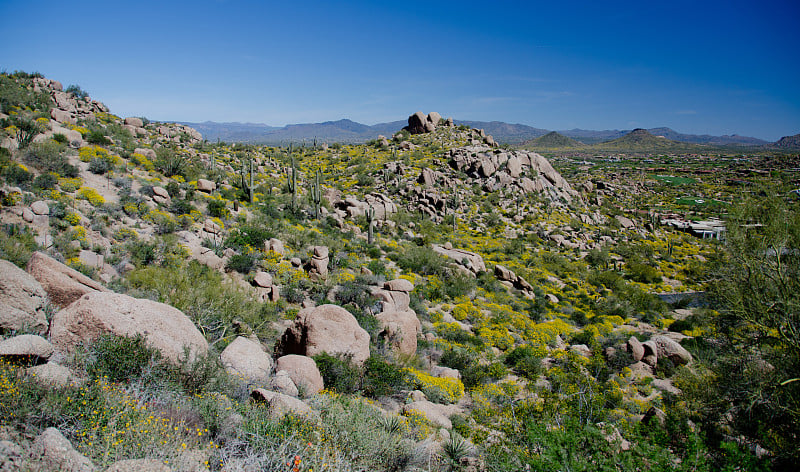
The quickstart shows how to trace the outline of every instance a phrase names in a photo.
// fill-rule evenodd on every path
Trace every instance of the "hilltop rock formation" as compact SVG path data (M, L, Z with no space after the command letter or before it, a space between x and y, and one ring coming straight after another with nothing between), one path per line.
M409 116L408 121L408 125L402 129L409 131L412 134L420 134L433 132L441 123L445 125L446 126L452 126L453 122L451 118L449 118L443 123L442 122L442 116L436 112L432 112L427 115L419 111Z
M552 199L562 199L568 202L579 195L570 185L552 166L546 158L534 152L524 151L492 150L490 146L474 145L450 150L450 165L455 169L466 173L471 177L482 180L484 188L490 191L494 191L504 187L515 186L525 193L535 192L548 194Z

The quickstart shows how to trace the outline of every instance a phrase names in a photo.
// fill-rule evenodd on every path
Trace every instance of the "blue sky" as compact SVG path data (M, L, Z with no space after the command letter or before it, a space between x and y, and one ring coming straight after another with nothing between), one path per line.
M416 111L434 111L459 119L521 123L548 129L622 129L667 126L681 132L748 135L770 140L800 132L800 1L770 1L572 2L447 1L415 2L299 1L263 2L226 0L210 1L68 2L0 0L0 70L38 71L67 85L76 83L121 116L145 116L154 120L259 122L275 126L347 118L367 124L399 120Z

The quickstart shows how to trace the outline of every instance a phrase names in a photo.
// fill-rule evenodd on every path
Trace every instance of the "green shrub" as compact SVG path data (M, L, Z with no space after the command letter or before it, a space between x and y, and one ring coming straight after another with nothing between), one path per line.
M225 241L225 246L235 248L241 250L249 246L250 247L259 250L263 249L265 242L271 238L275 237L275 233L264 227L250 224L246 224L232 231Z
M95 360L90 363L87 370L92 377L97 378L107 377L110 381L117 382L129 381L141 375L143 370L158 363L161 358L159 351L148 346L144 337L140 333L133 337L117 336L106 334L101 336L91 344L90 351Z
M38 246L35 240L34 233L24 225L18 226L14 224L3 224L0 239L0 259L4 259L24 269L33 252L37 250Z
M88 169L91 173L102 175L106 173L112 169L113 165L112 161L105 157L100 157L92 159L89 163Z
M209 216L223 219L229 217L231 212L227 209L225 200L212 199L208 201L208 210Z
M251 255L234 254L228 261L226 265L227 269L236 271L243 274L247 274L252 271L255 266L256 259Z
M70 164L68 159L65 153L66 149L65 145L55 141L43 141L45 142L31 144L25 151L23 155L23 160L27 163L34 166L44 172L53 172L62 177L68 177L72 178L77 177L79 172L78 168Z
M93 129L88 132L85 137L86 141L91 144L100 145L108 145L112 144L112 141L106 137L104 131L99 129Z
M326 389L334 391L338 393L351 394L360 390L361 386L361 369L352 362L352 356L339 355L335 357L327 353L323 353L313 357L323 378Z
M529 379L534 380L543 372L541 361L541 357L533 347L525 345L516 348L507 353L505 360L506 364L513 369L515 373Z
M55 188L58 182L57 177L52 173L47 173L41 174L33 179L33 184L34 189L41 190L47 190Z
M363 389L364 395L373 398L389 395L398 391L404 385L404 374L397 366L386 361L380 357L372 354L365 362L364 367Z

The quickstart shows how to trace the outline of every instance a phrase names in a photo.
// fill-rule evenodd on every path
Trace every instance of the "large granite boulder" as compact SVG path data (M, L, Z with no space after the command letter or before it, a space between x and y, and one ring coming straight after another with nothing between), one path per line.
M276 359L275 368L277 372L285 371L289 377L297 388L302 389L305 395L312 395L321 391L324 387L324 382L316 363L312 358L306 356L289 354Z
M207 341L189 318L178 309L165 304L146 299L137 299L126 295L106 292L92 292L86 294L69 306L56 313L51 324L51 337L53 344L60 350L71 353L80 343L90 343L104 334L127 336L143 335L149 345L159 350L165 359L173 363L185 362L184 347L189 349L190 359L206 353L208 349Z
M225 348L220 357L226 371L233 375L239 376L251 382L266 385L269 381L272 368L272 359L262 348L261 344L255 341L245 337L239 336Z
M414 311L407 310L405 311L392 311L380 313L376 317L381 323L382 330L381 335L394 350L405 355L415 355L417 348L417 339L418 335L421 331L421 325Z
M67 266L41 252L34 252L28 263L26 269L41 285L48 295L51 302L60 307L65 307L72 303L85 294L96 291L109 292L102 284Z
M39 282L30 275L10 262L0 259L0 321L0 330L8 330L12 331L27 330L43 333L47 331L47 322L45 311L47 300L47 294Z
M283 334L276 350L279 355L296 354L307 356L312 356L325 352L332 355L341 354L351 356L354 363L361 365L369 356L369 335L364 329L360 327L355 317L342 307L328 304L301 310L295 322Z

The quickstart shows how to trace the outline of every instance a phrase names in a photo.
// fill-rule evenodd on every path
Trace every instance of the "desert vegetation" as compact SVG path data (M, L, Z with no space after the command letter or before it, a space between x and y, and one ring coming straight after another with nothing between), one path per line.
M166 467L172 470L410 471L637 470L792 470L798 458L800 218L795 194L798 155L674 155L611 150L603 155L547 154L498 147L483 131L454 125L436 113L411 115L408 129L364 144L287 143L284 147L208 142L188 126L113 115L78 86L67 87L35 74L0 74L0 155L3 281L0 333L0 463L31 470L85 467ZM123 321L105 321L98 306L122 307L149 322L148 328L118 330ZM49 439L58 434L72 446L67 459L48 453ZM70 323L76 313L97 317L97 333Z

